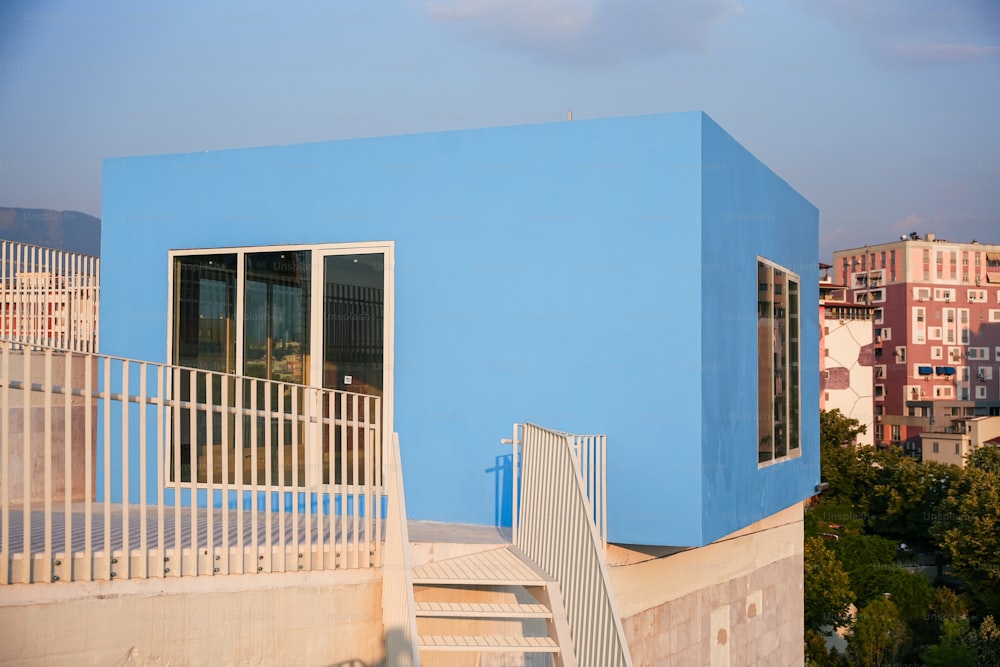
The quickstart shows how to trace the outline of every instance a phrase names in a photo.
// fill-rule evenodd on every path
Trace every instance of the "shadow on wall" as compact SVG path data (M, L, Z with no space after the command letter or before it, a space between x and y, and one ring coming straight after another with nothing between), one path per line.
M494 466L486 469L485 473L494 475L494 496L495 500L494 527L512 527L513 465L513 454L495 456Z
M399 629L390 629L385 635L386 656L379 667L412 667L413 663L412 657L414 650L412 642ZM345 663L338 663L331 667L369 667L358 660Z

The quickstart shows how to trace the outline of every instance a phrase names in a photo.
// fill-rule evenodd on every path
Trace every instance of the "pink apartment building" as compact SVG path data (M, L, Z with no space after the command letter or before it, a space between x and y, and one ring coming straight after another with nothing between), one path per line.
M875 439L876 443L901 444L910 452L918 453L920 432L950 430L953 420L976 416L1000 415L1000 245L953 242L912 233L892 242L836 251L833 260L833 282L847 285L847 302L872 308L875 331L874 366Z

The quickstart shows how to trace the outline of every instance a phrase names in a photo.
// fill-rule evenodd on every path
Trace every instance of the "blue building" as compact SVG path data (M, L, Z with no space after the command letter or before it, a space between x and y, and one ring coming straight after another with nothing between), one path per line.
M509 448L499 443L515 422L531 421L567 431L608 433L608 538L612 543L699 547L809 498L819 480L817 319L818 211L703 113L693 112L109 160L103 166L103 322L103 348L121 355L383 395L387 432L400 432L410 518L489 525L509 523Z
M462 666L474 661L467 652L505 651L504 663L573 666L802 664L803 656L803 504L819 482L818 210L700 112L108 160L104 168L99 354L0 337L0 525L0 626L24 628L0 646L0 662L46 661L56 632L65 661L159 658L184 663L239 664L277 655L296 664ZM238 619L240 642L219 641L218 619ZM80 278L50 265L49 284ZM40 292L34 289L9 301L37 306ZM18 584L37 584L29 601Z

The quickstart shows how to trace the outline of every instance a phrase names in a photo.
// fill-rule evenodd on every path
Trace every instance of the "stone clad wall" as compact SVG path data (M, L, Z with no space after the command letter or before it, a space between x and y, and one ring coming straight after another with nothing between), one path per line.
M802 511L798 505L707 546L671 554L611 549L610 570L634 666L703 665L743 667L749 665L802 665L804 658Z

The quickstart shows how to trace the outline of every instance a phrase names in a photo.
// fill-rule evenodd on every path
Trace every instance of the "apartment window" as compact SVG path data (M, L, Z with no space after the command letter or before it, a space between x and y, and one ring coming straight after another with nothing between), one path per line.
M932 449L933 453L939 453L939 443L937 442L933 442L932 445Z
M995 361L1000 361L1000 346L996 346L995 349Z
M969 289L967 295L968 301L971 303L985 303L987 300L987 294L986 290L982 289Z
M895 354L897 363L906 363L906 346L897 346L895 349Z
M1000 322L1000 309L989 309L989 322Z
M987 381L992 380L993 376L993 366L980 366L977 371L977 376L980 381Z
M885 393L885 389L884 385L880 384L876 384L874 387L875 393L875 400L883 400Z
M949 386L939 386L934 388L934 393L936 398L953 398L954 394L953 387Z
M878 324L882 323L883 319L883 308L876 308L874 312L874 323Z
M981 254L980 252L976 252L975 254L974 252L974 262L975 266L980 266L981 264Z
M941 346L931 346L931 360L943 360L943 350Z
M799 453L800 397L799 300L799 276L763 258L757 258L758 280L758 460L761 464L782 459Z
M968 251L963 251L962 256L962 262L963 266L968 266L969 262L969 255Z
M956 442L955 444L954 442L954 452L956 455L960 454L960 443Z
M984 384L976 387L976 398L981 400L987 398L987 388Z
M934 300L949 302L953 301L955 298L955 294L953 289L938 289L934 290Z
M900 425L891 425L891 440L896 441L901 440L900 431Z

